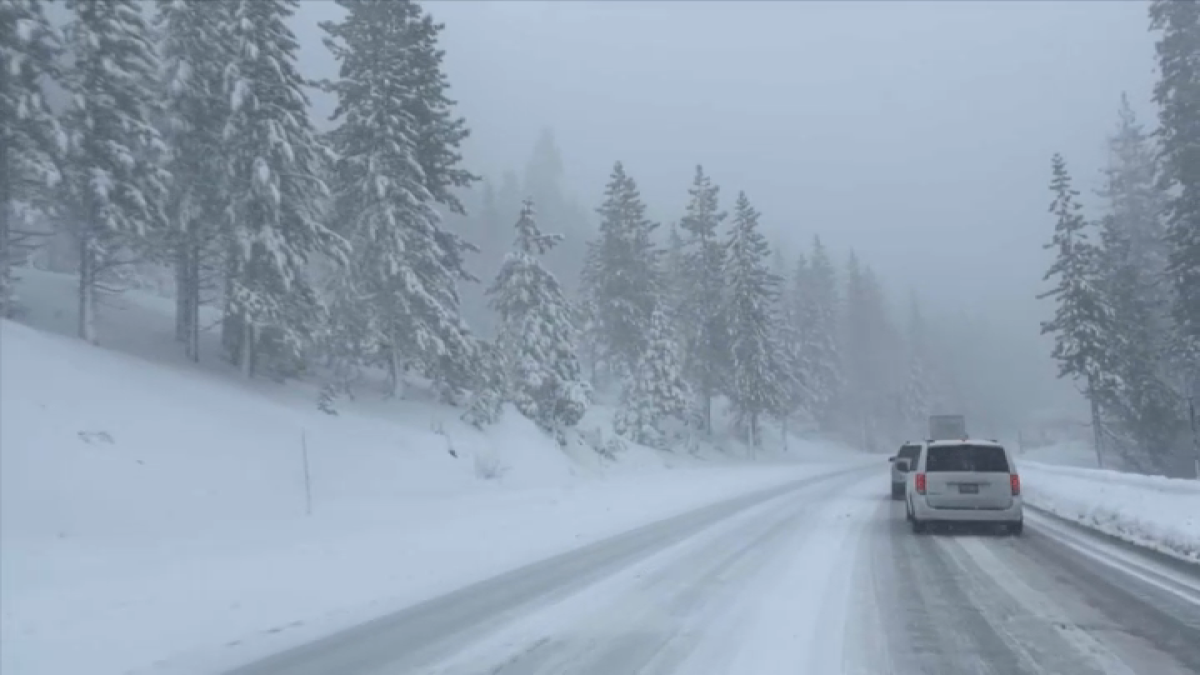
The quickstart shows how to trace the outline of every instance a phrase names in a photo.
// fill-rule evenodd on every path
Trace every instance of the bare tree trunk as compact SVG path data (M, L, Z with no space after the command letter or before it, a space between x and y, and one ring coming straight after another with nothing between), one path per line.
M12 273L11 269L12 257L10 250L10 235L13 207L8 191L7 177L0 176L3 185L0 189L0 318L5 318L9 316L10 308L10 302L13 291L12 286ZM7 161L7 149L0 149L0 161ZM0 163L0 167L7 166Z
M175 263L176 335L177 341L186 342L188 331L187 321L189 314L187 305L188 299L188 258L190 242L186 236L176 250Z
M192 284L191 288L192 302L187 308L190 313L190 317L188 317L187 354L196 363L200 363L200 251L198 246L192 249Z
M78 320L79 337L91 344L97 344L97 339L95 322L96 300L96 260L90 229L90 224L84 224L84 229L79 238L79 293Z
M386 398L392 398L396 396L399 389L400 378L399 367L399 357L394 338L390 340L390 344L386 347L387 351L386 359L388 371L388 390L386 394Z
M232 244L227 252L225 268L224 289L224 302L221 332L221 345L231 363L239 365L239 360L242 349L239 341L242 335L242 331L239 321L241 317L234 306L232 288L236 278L240 271L235 251Z
M239 365L242 373L248 378L254 377L255 333L253 324L245 315L241 315L240 319L241 327L241 336Z
M1088 377L1087 395L1090 405L1091 422L1093 430L1094 444L1098 465L1102 469L1104 465L1102 447L1102 435L1099 405L1095 398L1092 377Z
M199 338L200 330L200 288L201 284L200 255L200 246L193 241L186 255L186 309L187 313L185 322L186 336L185 354L192 362L199 362L200 358Z

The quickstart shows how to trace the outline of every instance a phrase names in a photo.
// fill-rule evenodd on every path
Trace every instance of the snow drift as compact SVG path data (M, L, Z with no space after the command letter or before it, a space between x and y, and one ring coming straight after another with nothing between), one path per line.
M1131 474L1108 470L1058 465L1033 461L1020 461L1026 501L1028 505L1134 543L1200 564L1200 481ZM1049 455L1077 456L1081 453L1064 452Z

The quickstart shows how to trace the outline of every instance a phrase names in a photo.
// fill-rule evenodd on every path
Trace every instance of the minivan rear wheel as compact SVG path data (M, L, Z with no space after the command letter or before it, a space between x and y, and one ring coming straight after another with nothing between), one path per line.
M1017 522L1008 524L1008 533L1012 536L1020 536L1023 531L1023 519Z
M928 524L918 519L914 515L911 519L912 530L914 534L922 534L926 533L928 529Z

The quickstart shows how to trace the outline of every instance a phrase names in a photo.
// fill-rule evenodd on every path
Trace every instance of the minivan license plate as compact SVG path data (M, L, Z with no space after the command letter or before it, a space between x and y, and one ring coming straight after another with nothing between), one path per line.
M959 494L978 494L979 490L979 486L976 484L959 484Z

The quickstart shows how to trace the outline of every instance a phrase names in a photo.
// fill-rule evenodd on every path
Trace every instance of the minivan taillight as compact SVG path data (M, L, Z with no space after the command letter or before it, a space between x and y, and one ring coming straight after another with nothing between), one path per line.
M915 476L915 487L918 494L924 495L926 492L926 473L917 473Z
M1020 480L1019 475L1015 474L1010 474L1010 478L1011 492L1013 496L1019 496L1021 493L1021 484Z

